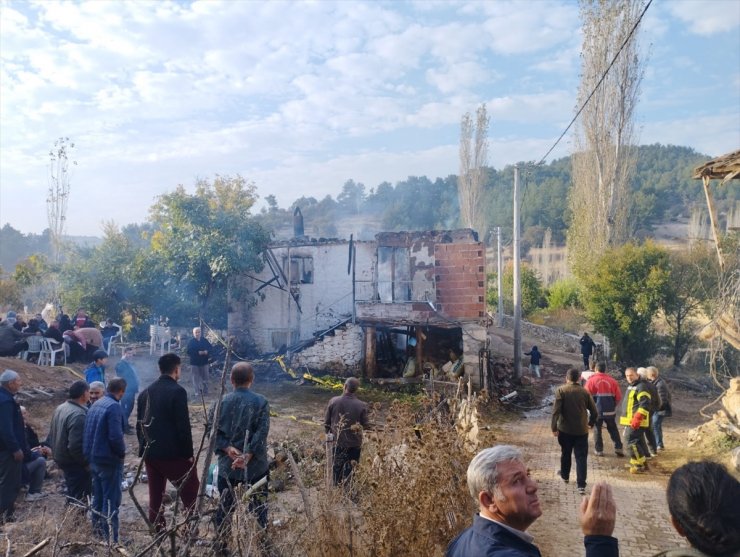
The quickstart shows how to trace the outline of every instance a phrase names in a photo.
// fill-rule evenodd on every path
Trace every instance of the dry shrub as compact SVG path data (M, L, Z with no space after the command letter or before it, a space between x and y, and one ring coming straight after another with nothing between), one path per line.
M466 485L466 471L472 454L465 449L465 441L456 433L454 416L443 402L440 409L437 400L429 399L426 406L433 410L418 412L409 402L394 402L386 418L384 430L366 432L361 460L354 476L354 484L347 490L335 489L321 490L315 503L317 514L308 535L301 545L310 557L378 556L442 555L449 541L469 524L474 509Z

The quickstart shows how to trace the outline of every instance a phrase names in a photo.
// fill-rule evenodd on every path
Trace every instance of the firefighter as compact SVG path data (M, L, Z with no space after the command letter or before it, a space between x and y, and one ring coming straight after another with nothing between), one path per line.
M634 367L626 368L625 375L628 385L622 404L622 412L619 424L625 426L625 440L630 458L629 464L631 473L640 473L647 470L646 455L642 440L643 434L650 426L651 395L644 382L638 374Z

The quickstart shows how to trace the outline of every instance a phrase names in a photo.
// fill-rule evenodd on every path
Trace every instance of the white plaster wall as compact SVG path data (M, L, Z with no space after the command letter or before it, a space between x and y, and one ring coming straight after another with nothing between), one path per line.
M361 373L363 357L363 332L360 326L348 324L336 331L334 336L326 336L315 344L293 355L292 364L297 371L300 366L306 366L311 370L322 370L331 371L343 375L351 375Z
M258 349L263 352L273 351L272 332L291 328L298 340L310 339L315 332L326 330L344 318L352 315L352 275L347 273L348 257L348 241L334 244L280 247L271 248L278 261L282 262L284 256L313 256L314 279L312 284L302 284L294 285L298 290L302 313L299 313L295 303L286 292L270 286L263 288L259 294L264 294L264 300L258 298L256 305L250 308L237 304L232 307L238 315L229 315L230 324L243 323L243 327L247 328ZM356 295L358 299L370 299L372 295L372 282L375 271L375 242L356 242ZM272 276L268 266L256 277L267 282ZM261 283L248 280L253 292Z

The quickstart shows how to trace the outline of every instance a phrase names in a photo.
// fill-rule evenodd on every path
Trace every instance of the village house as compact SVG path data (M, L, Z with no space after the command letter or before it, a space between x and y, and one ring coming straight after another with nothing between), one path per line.
M301 235L271 245L264 253L265 266L261 273L243 276L231 284L228 320L229 333L264 354L284 351L293 367L334 372L341 375L356 374L371 379L381 377L419 376L437 371L448 361L460 361L476 383L480 381L479 353L486 343L485 274L485 249L472 230L383 233L377 234L374 241L310 239Z

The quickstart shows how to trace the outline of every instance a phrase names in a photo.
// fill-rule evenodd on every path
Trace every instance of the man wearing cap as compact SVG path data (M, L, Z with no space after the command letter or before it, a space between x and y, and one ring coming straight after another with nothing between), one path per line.
M92 354L93 360L84 371L86 381L90 384L97 381L105 383L105 365L107 364L108 354L102 350L97 350Z
M20 390L21 382L19 374L11 370L5 370L0 376L0 524L13 521L14 506L21 484L22 470L24 454L26 448L24 427L20 407L15 399L15 394Z
M46 442L52 449L53 458L58 466L63 472L67 489L67 504L79 502L85 503L91 492L91 481L90 468L83 454L83 440L86 416L88 409L87 404L90 398L90 388L86 381L78 380L70 386L68 400L56 408L51 420L49 433Z

